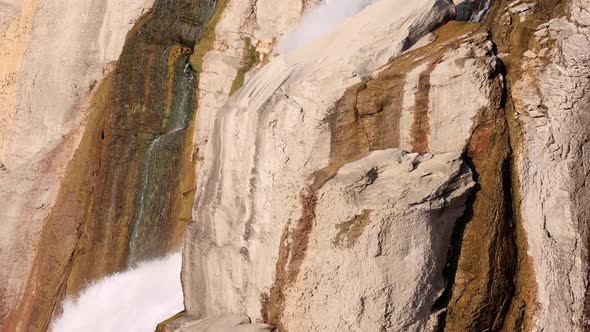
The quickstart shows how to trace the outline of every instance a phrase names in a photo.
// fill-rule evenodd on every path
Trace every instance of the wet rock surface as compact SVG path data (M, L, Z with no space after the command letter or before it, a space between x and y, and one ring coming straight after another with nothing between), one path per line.
M64 296L73 296L89 282L179 248L184 240L182 277L186 311L159 325L158 331L421 331L585 331L590 327L588 181L590 26L589 5L583 0L462 0L380 0L346 20L318 39L288 52L280 48L281 37L296 27L317 1L226 0L82 1L73 6L63 1L0 1L0 185L0 330L44 331Z

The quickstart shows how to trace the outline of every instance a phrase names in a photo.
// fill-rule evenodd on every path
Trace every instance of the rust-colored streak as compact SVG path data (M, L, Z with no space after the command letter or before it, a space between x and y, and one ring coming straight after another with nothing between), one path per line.
M357 241L363 233L364 229L371 223L370 216L372 210L364 210L361 214L356 216L350 220L337 225L338 232L334 240L334 244L338 247L343 248L349 248L353 246Z
M189 55L212 11L213 1L174 1L156 0L152 9L140 18L128 34L120 58L112 71L96 88L90 104L89 114L83 137L67 169L51 214L44 224L32 271L27 281L19 307L9 313L7 331L45 331L52 316L60 311L59 302L65 295L74 295L88 283L111 273L120 271L126 267L134 213L138 205L136 197L140 182L140 175L148 147L164 130L170 131L170 121L179 109L187 110L185 119L191 119L195 105L192 93L195 89L188 63ZM170 149L165 149L171 156L159 154L156 162L161 162L159 183L164 183L165 188L152 200L159 204L153 211L151 218L160 222L144 258L149 255L158 256L177 248L183 236L194 192L194 173L192 158L192 130L185 130L195 122L191 120ZM178 102L180 93L186 91L182 104ZM67 140L66 144L77 144Z
M281 319L283 315L287 291L296 281L300 271L301 266L307 253L310 236L312 232L315 220L315 212L317 201L317 193L321 187L335 175L343 163L335 162L311 175L313 180L311 185L303 189L300 195L300 199L303 210L301 218L295 223L288 222L282 235L279 250L279 254L275 269L275 281L268 295L263 294L261 298L261 314L264 320L272 324L280 331L286 331Z
M429 120L430 98L429 99L431 89L430 76L436 66L436 62L430 64L426 70L419 75L417 90L415 95L415 99L413 117L413 121L411 129L411 144L413 152L422 153L428 152L429 148L429 137L430 125Z
M91 197L96 177L96 170L99 166L102 147L101 140L101 129L104 123L104 109L97 106L108 94L112 75L108 75L99 86L93 97L93 101L90 107L95 110L90 114L85 132L79 144L78 149L66 171L68 175L63 181L52 213L45 223L41 239L28 281L18 308L6 319L8 326L2 326L2 331L15 331L19 330L34 331L43 331L47 330L52 314L60 309L55 307L58 300L64 296L68 276L70 272L73 255L81 234L84 221L86 217L86 202Z
M331 148L329 165L313 174L309 180L310 185L302 190L300 197L303 212L300 219L287 222L282 235L275 270L275 279L269 293L261 295L261 315L265 321L274 325L281 331L285 332L288 319L285 315L285 303L288 296L298 296L287 292L296 283L308 249L308 243L315 225L315 210L317 202L317 193L327 181L333 177L343 165L361 159L372 151L398 147L400 143L400 119L402 110L405 81L407 73L420 66L426 65L427 70L420 76L419 89L415 100L414 125L410 139L416 152L428 152L428 123L430 80L430 75L444 54L469 38L478 42L485 42L485 37L474 37L479 25L460 22L450 22L435 32L437 39L425 48L414 50L394 59L377 77L371 77L348 89L336 103L332 112L326 120L331 132ZM339 244L351 246L369 223L369 210L359 216L342 224ZM489 147L484 139L479 142L484 149Z

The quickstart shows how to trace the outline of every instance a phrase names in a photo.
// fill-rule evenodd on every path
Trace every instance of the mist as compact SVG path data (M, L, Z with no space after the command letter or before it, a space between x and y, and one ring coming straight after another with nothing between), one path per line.
M316 40L324 34L334 28L337 24L354 15L373 2L378 0L323 0L321 4L309 11L302 20L301 24L298 28L284 36L279 43L279 51L286 53L301 48Z
M177 253L157 260L141 263L134 269L109 276L90 285L77 298L65 300L63 315L57 319L51 324L50 331L59 332L79 332L83 331L102 332L124 331L129 332L153 332L157 324L169 318L184 309L182 292L180 280L181 260L181 254Z

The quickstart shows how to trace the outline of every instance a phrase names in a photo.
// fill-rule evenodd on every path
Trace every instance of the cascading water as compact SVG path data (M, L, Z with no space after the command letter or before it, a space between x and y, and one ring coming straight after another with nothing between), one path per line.
M177 61L174 79L173 93L175 97L168 118L165 122L165 130L163 134L154 139L145 154L140 177L140 183L136 200L137 204L133 220L129 246L129 252L127 262L129 267L144 259L153 257L158 254L157 250L160 246L159 242L165 240L158 237L165 224L165 219L162 214L163 209L173 201L170 191L170 184L175 181L174 167L178 162L182 149L189 122L193 112L193 105L192 100L196 85L195 77L189 65L187 56L181 56Z
M52 323L49 330L55 332L79 332L83 331L102 332L124 331L129 332L140 332L153 331L157 324L182 310L184 306L180 279L181 255L177 253L161 259L142 263L132 270L112 275L89 286L77 298L65 300L63 307L63 314Z
M309 12L303 19L300 26L293 31L285 35L281 40L279 47L282 52L289 52L301 48L317 39L330 30L345 19L353 16L372 3L377 0L323 0L318 6L313 8Z
M494 3L494 0L465 0L456 5L457 11L457 15L456 19L460 21L478 22L482 22L486 19L489 12L491 8Z
M482 7L472 15L470 21L475 22L480 22L484 21L494 1L492 0L485 0Z
M112 275L91 285L76 298L65 300L63 315L53 322L51 330L56 332L99 331L153 331L155 325L183 309L182 296L179 277L181 264L180 254L175 254L166 258L145 263L140 262L157 254L158 242L163 241L159 236L166 219L161 217L165 205L170 205L170 183L175 181L174 167L178 162L180 152L183 147L193 113L193 98L196 87L196 79L188 63L188 55L181 55L174 64L173 93L173 102L163 126L162 134L155 136L145 152L137 188L136 205L131 226L127 260L127 266L133 268L125 272ZM296 49L320 37L346 18L353 16L375 0L327 0L310 12L303 21L301 27L283 39L281 47L291 50Z

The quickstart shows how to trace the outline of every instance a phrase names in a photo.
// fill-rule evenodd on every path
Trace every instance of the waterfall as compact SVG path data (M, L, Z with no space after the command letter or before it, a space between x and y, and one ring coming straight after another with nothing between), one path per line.
M183 298L180 280L181 260L181 254L177 253L161 259L139 264L136 268L104 278L90 285L76 298L66 299L63 306L63 314L52 323L49 330L55 332L78 332L82 331L103 332L123 331L130 332L149 332L154 331L157 324L183 310Z
M485 0L483 7L482 7L477 11L472 14L470 21L475 22L480 22L484 21L493 3L493 0Z
M309 11L302 20L301 25L295 30L285 35L281 40L279 48L283 52L290 52L303 47L319 38L338 24L348 18L353 16L359 12L364 8L376 0L324 0L317 6Z
M176 167L180 161L187 127L193 112L192 98L194 94L196 83L187 59L180 58L177 65L173 92L175 97L168 116L164 116L163 124L165 128L165 132L154 139L146 151L140 172L140 178L136 200L136 206L132 222L127 261L127 265L131 266L142 260L156 257L161 254L162 242L171 240L169 238L161 239L160 235L172 221L167 219L164 210L173 208L174 199L172 191L174 187Z

